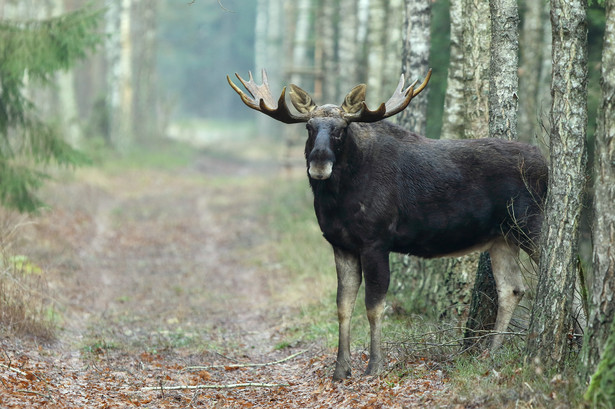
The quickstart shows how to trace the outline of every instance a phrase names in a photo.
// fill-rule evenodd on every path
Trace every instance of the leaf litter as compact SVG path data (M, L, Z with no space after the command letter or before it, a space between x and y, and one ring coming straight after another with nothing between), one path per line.
M210 182L215 177L197 163L185 170L132 170L119 175L100 174L83 176L50 187L47 193L53 208L25 230L15 245L45 269L64 317L57 341L43 344L31 339L19 339L4 335L0 342L0 407L101 408L141 407L146 408L375 408L452 407L446 376L422 362L406 362L413 370L373 377L358 376L366 364L364 355L355 350L353 377L342 382L332 382L335 351L315 341L277 350L279 320L294 307L272 302L270 293L282 290L275 274L264 267L247 266L241 257L253 250L260 225L252 205L259 183L242 191ZM248 173L242 163L222 163L224 174L241 176Z

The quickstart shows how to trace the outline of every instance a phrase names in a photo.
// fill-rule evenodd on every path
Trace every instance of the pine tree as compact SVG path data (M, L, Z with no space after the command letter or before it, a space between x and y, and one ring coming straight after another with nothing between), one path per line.
M87 158L62 139L61 130L42 118L34 102L29 99L26 92L27 87L52 85L55 72L68 69L77 61L83 58L100 43L102 36L97 30L102 16L101 11L86 8L45 20L27 21L0 21L0 204L23 211L34 211L42 204L34 193L47 177L45 166L51 164L72 166L84 163Z

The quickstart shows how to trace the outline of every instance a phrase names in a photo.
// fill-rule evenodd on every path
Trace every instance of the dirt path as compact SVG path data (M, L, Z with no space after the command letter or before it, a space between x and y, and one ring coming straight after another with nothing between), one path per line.
M335 352L314 342L280 349L275 348L283 339L282 316L295 313L289 303L271 294L283 291L279 271L249 261L263 239L264 226L258 215L259 188L279 170L262 163L239 163L202 156L189 166L178 170L129 170L113 173L85 169L77 179L57 184L49 189L47 201L54 208L22 233L22 251L50 272L50 282L64 318L58 342L41 346L28 341L2 340L0 407L44 406L49 407L302 407L421 407L443 401L445 382L441 373L417 363L417 378L354 378L342 383L330 382ZM297 354L294 358L274 365L236 368L231 365L273 362ZM363 367L365 357L357 356L357 367ZM179 390L167 389L174 386L185 387ZM224 178L235 183L221 183Z

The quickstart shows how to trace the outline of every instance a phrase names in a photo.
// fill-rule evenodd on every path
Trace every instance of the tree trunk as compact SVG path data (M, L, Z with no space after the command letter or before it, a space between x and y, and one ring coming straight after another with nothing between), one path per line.
M490 0L491 28L490 74L489 91L489 137L517 140L517 121L518 63L517 55L518 51L518 14L516 0ZM467 326L465 347L473 345L482 331L493 329L497 317L498 299L497 291L489 256L483 253L479 261Z
M360 51L361 49L358 37L358 4L356 0L340 0L340 10L343 10L343 16L339 18L338 28L339 36L338 40L339 44L338 48L339 70L339 89L343 97L347 93L360 82L360 74L359 70L360 60Z
M542 42L543 36L543 27L547 23L544 13L545 5L539 1L525 1L526 9L523 20L521 48L520 52L521 62L519 79L520 85L519 94L520 100L519 105L520 109L519 116L519 139L526 142L534 141L535 137L540 131L538 118L540 114L539 105L539 81L541 77L541 67L544 49Z
M107 102L110 126L108 138L112 146L120 152L126 151L131 144L132 132L133 92L131 59L132 55L132 47L130 35L131 11L131 0L123 0L109 3L106 16L108 37L107 42L108 84L108 91Z
M550 85L552 74L552 32L551 21L549 17L550 13L550 2L544 2L543 7L543 20L542 49L543 49L538 88L538 94L537 99L539 120L538 120L540 132L538 134L538 139L537 144L546 156L548 154L549 138L550 129L548 127L549 110L551 105L551 92Z
M338 80L339 74L338 69L336 47L336 20L338 8L338 3L336 0L322 1L320 13L317 24L318 24L319 39L317 40L321 43L322 51L322 79L323 83L322 92L324 103L341 104L338 87Z
M369 5L369 15L367 39L368 59L368 66L367 79L368 91L366 95L367 102L370 107L377 106L384 100L383 77L386 54L385 42L386 36L386 4L385 0L370 0Z
M145 143L163 134L166 120L161 114L157 90L158 84L156 76L156 30L158 0L139 0L132 6L136 16L140 16L135 21L132 37L135 44L133 60L135 74L134 79L134 127L133 132L138 142Z
M464 0L450 0L450 55L447 80L447 86L444 104L444 111L441 135L441 139L460 139L464 137L464 83L464 61L463 34L463 10Z
M615 356L607 357L605 351L607 338L615 329L612 323L615 318L615 253L612 249L615 237L615 72L612 68L615 64L615 9L612 2L606 2L606 22L602 55L601 79L602 93L602 105L599 111L595 141L594 184L594 217L592 237L593 241L593 284L591 288L591 313L585 338L583 357L587 378L595 371L600 361L604 359L613 361Z
M578 267L578 227L585 181L586 150L585 145L587 114L587 45L586 2L582 0L551 0L551 15L553 39L552 59L553 63L551 123L550 148L551 165L549 175L549 190L545 207L545 217L543 226L538 283L535 302L531 319L527 347L530 356L539 358L544 365L561 368L565 361L567 338L571 325L570 313L572 304L574 285Z
M384 44L385 48L385 52L382 76L383 98L380 102L384 102L391 96L397 85L400 78L401 70L400 62L402 58L402 38L404 0L390 0L386 2L386 14ZM421 76L415 73L417 78Z
M261 69L267 69L269 81L270 89L282 89L283 69L282 48L283 44L282 33L282 11L283 9L281 0L258 0L256 13L255 34L255 65L254 69L255 81L260 82ZM283 125L271 120L264 115L258 115L255 113L258 133L261 135L280 135Z
M418 78L425 76L429 68L431 5L431 0L405 0L404 24L402 32L402 65L401 70L407 81L411 82ZM412 108L404 110L397 117L397 122L407 129L421 135L426 135L427 115L428 88L412 100Z
M489 99L489 137L517 140L517 112L518 90L518 65L519 35L518 31L519 17L517 7L517 0L490 0L491 24L491 45Z
M489 0L464 0L463 15L464 70L465 85L464 98L465 102L464 127L465 138L472 139L488 137L489 131L488 95L489 91L489 69L491 36L490 31L490 17Z

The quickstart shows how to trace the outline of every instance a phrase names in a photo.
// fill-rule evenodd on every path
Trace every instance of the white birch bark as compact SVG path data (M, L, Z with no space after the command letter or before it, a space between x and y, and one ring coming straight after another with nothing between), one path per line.
M464 0L450 0L450 54L447 81L447 87L445 96L441 139L459 139L464 137L464 64L463 41L463 10Z
M360 52L361 48L358 36L359 27L358 2L354 0L340 0L340 9L343 13L339 19L339 40L338 54L340 78L339 79L339 91L342 95L342 97L360 82L359 78Z
M567 351L568 335L571 328L571 312L574 286L578 270L578 228L585 182L586 149L585 144L587 117L587 33L585 0L551 0L551 14L553 47L552 51L553 71L551 90L553 98L551 112L550 156L552 165L549 170L549 187L544 213L538 283L530 325L527 347L530 356L539 358L547 367L563 368Z
M294 33L294 40L292 46L292 57L290 71L290 82L305 88L306 86L302 73L308 68L308 38L310 31L310 16L312 9L312 4L311 0L299 0L296 4L296 21Z
M338 84L337 80L339 76L337 60L336 45L336 19L338 2L335 0L330 0L321 3L321 11L318 22L320 37L318 40L322 49L322 81L323 85L322 90L322 103L342 104L339 97Z
M526 1L521 38L521 46L520 53L521 57L519 73L519 139L528 142L533 141L539 130L539 119L540 115L538 101L539 90L538 86L541 75L541 65L543 58L544 47L542 46L543 32L543 25L548 23L543 18L544 3L537 1Z
M594 184L594 215L592 236L593 246L593 282L590 288L591 311L588 330L584 338L585 345L583 353L583 360L586 370L586 376L593 375L601 360L614 358L605 356L605 349L609 335L613 333L613 322L615 315L615 252L612 247L615 242L615 72L612 68L615 64L615 8L612 2L606 2L606 19L602 57L601 72L602 104L599 111L595 141Z
M518 90L518 61L519 39L518 29L519 19L517 8L517 0L490 0L491 24L491 51L489 85L489 136L511 140L517 140L517 112Z
M431 7L431 0L406 0L404 10L404 21L402 34L402 65L401 70L405 77L407 82L411 83L416 79L422 79L427 74L429 67ZM427 119L427 106L429 86L424 91L412 100L412 106L397 116L398 123L407 129L421 135L426 135Z
M489 83L490 39L490 13L488 0L465 0L463 9L464 15L463 41L464 47L464 76L466 80L465 91L465 124L464 128L465 138L483 138L488 136L489 122L488 105Z
M368 89L366 95L368 106L372 107L376 107L384 100L383 81L384 66L386 55L385 39L386 37L386 0L370 0L369 5L369 16L367 36L368 59L367 82Z

